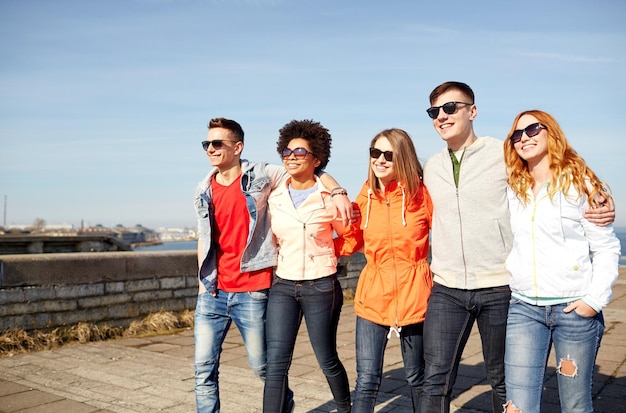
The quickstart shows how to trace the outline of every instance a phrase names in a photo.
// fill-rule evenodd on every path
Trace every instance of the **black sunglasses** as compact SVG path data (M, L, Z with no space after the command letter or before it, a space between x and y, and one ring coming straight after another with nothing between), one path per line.
M311 154L311 156L314 156L313 153L302 147L298 147L294 149L286 148L285 147L282 151L282 158L284 159L288 159L291 155L292 154L294 155L296 159L300 160L305 159L307 154Z
M393 158L393 152L391 151L381 151L381 150L374 147L370 147L372 148L369 148L370 156L373 159L378 159L381 155L382 154L387 162L392 162Z
M439 116L439 110L442 109L447 114L454 114L457 110L457 105L471 105L474 103L459 102L453 101L455 102L448 102L440 106L432 106L426 110L430 118L435 119Z
M208 149L211 144L215 150L219 150L223 147L223 143L226 142L236 142L238 141L230 140L225 140L215 139L217 140L207 141L202 141L202 146L205 151L209 150Z
M524 132L529 137L533 137L539 134L541 130L545 128L545 126L538 122L529 125L523 129L518 129L513 131L512 135L510 137L511 143L515 144L521 141Z

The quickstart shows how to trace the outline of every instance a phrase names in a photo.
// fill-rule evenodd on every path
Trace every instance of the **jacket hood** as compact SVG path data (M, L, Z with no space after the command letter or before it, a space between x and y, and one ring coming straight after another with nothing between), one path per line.
M406 226L406 194L405 189L401 182L393 181L385 186L385 194L391 194L392 197L394 192L398 187L401 191L402 199L402 206L401 213L403 226ZM374 191L368 185L366 196L368 200L366 209L365 218L364 228L368 228L368 226L371 210L372 197L376 197Z

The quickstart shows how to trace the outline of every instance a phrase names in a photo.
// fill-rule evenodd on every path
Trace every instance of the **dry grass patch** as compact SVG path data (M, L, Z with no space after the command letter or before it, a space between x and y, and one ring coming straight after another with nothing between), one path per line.
M151 314L139 321L134 321L126 328L109 326L105 324L101 325L86 323L80 323L73 326L56 328L48 332L36 330L30 331L13 329L0 334L0 357L8 357L18 354L33 351L49 350L71 343L85 343L123 337L132 337L166 333L186 328L193 327L193 310L186 310L182 313L160 312Z
M186 327L180 320L180 317L176 314L168 312L161 312L152 314L139 321L133 321L128 328L124 331L123 336L126 337L138 336L148 334L162 332L167 332L181 328Z

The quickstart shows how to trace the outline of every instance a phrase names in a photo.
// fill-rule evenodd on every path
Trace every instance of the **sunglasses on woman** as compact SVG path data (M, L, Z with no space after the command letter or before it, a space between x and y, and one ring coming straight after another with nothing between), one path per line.
M372 147L370 149L369 147L370 157L373 159L378 159L381 155L382 154L387 162L392 162L393 158L393 152L391 151L382 151L379 149Z
M520 142L524 132L529 137L533 137L539 134L542 129L545 129L545 126L538 122L529 125L523 129L518 129L514 131L510 137L511 143L514 144Z
M455 101L451 102L448 102L440 106L432 106L426 110L430 118L435 119L438 117L440 109L443 109L444 113L449 114L454 114L457 110L457 105L472 105L472 103L460 102Z
M217 140L207 141L202 141L202 146L205 151L207 151L211 145L212 145L215 150L219 150L223 147L223 143L226 142L236 142L238 141L229 140L225 140L215 139Z
M305 159L307 154L311 154L313 157L313 153L302 147L298 147L294 149L293 150L289 148L284 148L282 152L282 157L283 159L287 159L293 154L296 159L299 160Z

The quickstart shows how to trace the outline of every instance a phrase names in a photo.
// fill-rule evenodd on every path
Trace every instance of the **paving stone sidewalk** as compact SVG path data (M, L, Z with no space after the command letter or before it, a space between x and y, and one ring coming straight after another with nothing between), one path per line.
M195 412L193 369L193 330L185 330L178 333L144 338L131 338L68 346L51 351L34 352L0 359L0 413L78 413ZM620 278L614 288L614 300L605 311L606 330L598 357L593 390L595 411L602 413L626 412L626 267L620 267ZM226 413L261 412L263 383L254 377L248 367L244 348L238 332L233 326L225 342L220 371L221 410ZM333 411L333 402L326 380L318 367L303 324L298 338L290 376L290 385L295 392L296 412L320 413ZM490 412L490 389L486 381L479 336L475 328L464 353L453 395L453 412L475 413ZM391 337L385 354L384 377L375 412L411 412L410 398L404 379L398 338ZM346 304L343 309L338 335L338 348L353 387L356 379L354 338L355 332L355 318L351 304ZM559 412L554 357L552 353L544 400L543 413Z

